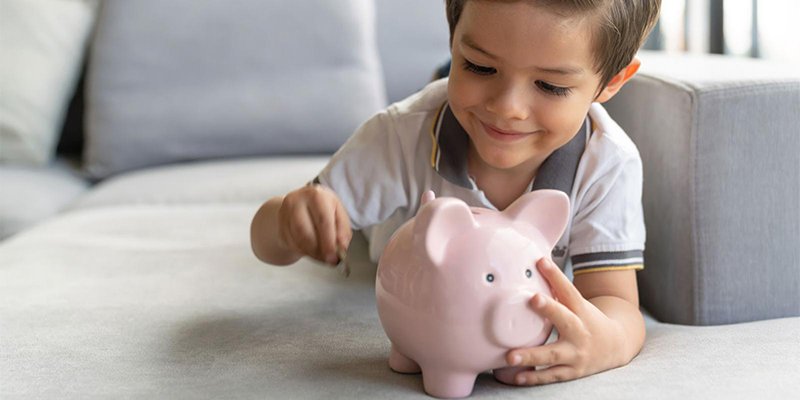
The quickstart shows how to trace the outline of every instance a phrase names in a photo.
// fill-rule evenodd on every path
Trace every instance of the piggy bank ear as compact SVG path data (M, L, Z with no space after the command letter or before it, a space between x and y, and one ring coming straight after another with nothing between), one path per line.
M569 221L570 211L569 198L563 191L544 189L534 191L521 196L502 212L512 219L527 221L539 230L544 236L551 250L564 232Z
M414 249L421 249L435 266L440 267L444 265L444 260L449 242L455 237L475 228L476 224L471 211L465 202L455 198L443 197L425 202L419 210L416 216L413 231Z

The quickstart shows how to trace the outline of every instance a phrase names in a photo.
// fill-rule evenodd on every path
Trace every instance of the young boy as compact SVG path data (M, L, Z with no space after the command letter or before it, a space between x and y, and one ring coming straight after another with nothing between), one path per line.
M508 364L524 367L509 384L534 385L575 379L627 364L642 349L646 330L639 310L635 270L642 269L645 232L641 202L642 168L637 148L599 104L608 100L635 74L641 62L633 57L657 19L661 0L532 0L522 1L446 0L452 59L450 77L431 83L420 92L382 111L362 125L329 162L312 184L266 202L254 217L251 230L252 247L259 260L276 265L290 265L304 255L335 265L337 245L346 248L351 240L351 227L363 230L370 242L370 258L376 262L392 233L419 210L421 194L430 189L438 196L456 196L470 205L502 210L525 192L546 188L561 190L569 195L572 213L568 228L552 253L554 263L542 257L536 265L552 287L555 299L538 293L531 301L532 307L554 323L560 339L544 346L508 351Z

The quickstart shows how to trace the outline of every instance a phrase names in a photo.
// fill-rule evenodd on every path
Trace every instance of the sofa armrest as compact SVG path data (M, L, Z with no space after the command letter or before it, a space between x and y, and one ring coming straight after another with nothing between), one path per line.
M641 304L663 322L696 325L715 325L800 315L800 96L800 69L761 60L705 55L683 55L641 52L639 58L643 61L641 70L605 107L638 146L643 161L644 177L643 201L647 234L644 270L638 274Z

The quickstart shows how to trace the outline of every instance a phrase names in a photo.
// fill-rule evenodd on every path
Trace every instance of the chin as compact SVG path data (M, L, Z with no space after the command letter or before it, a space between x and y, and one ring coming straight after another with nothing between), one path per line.
M518 166L523 163L525 159L514 154L510 154L511 152L507 150L499 150L491 152L490 154L483 154L479 151L478 153L484 162L494 168L499 169L510 169Z
M503 170L508 170L513 169L520 166L523 162L507 162L505 163L496 163L492 164L495 168Z

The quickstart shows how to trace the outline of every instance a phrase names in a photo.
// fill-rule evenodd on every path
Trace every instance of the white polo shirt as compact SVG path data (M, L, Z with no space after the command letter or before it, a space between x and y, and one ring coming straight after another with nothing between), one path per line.
M349 215L352 228L363 231L369 241L370 259L377 262L392 234L418 211L422 194L432 189L437 197L457 197L469 205L497 210L467 173L468 136L447 105L447 77L426 85L421 91L377 114L363 124L333 156L327 165L312 182L321 184L335 191ZM571 216L567 228L552 252L553 261L572 279L573 274L620 269L642 269L645 231L641 198L642 190L642 164L637 148L599 103L593 103L583 126L571 141L553 152L540 168L527 190L554 189L564 191L570 198Z

